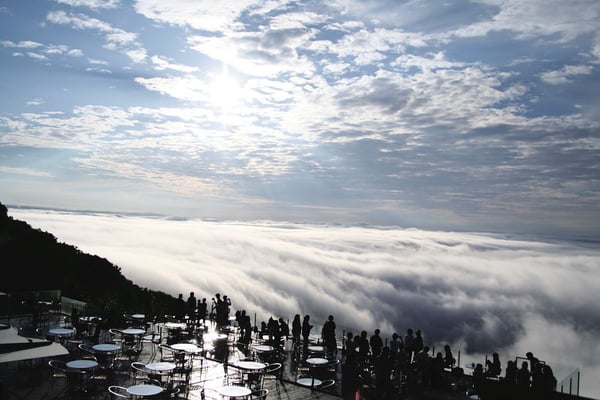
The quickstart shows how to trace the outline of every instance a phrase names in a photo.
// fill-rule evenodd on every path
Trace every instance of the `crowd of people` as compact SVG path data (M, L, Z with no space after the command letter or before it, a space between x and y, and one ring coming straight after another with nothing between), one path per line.
M443 351L434 352L425 342L421 330L407 329L404 336L394 332L389 343L382 338L380 329L375 329L370 335L365 329L356 334L348 330L342 338L341 357L338 357L338 345L335 320L332 314L322 324L321 331L317 334L325 350L325 356L332 360L340 358L341 366L341 394L344 399L355 399L357 394L365 385L374 389L376 398L381 399L391 398L394 391L407 390L412 386L439 388L447 386L449 377L463 375L449 344L443 345ZM279 350L285 351L286 340L291 338L293 351L305 359L308 355L307 349L312 339L314 326L309 315L295 314L290 327L283 317L269 319L260 323L260 327L254 326L246 310L237 310L234 318L238 328L238 344L250 345L255 332ZM519 367L516 361L508 360L503 377L499 354L495 353L483 363L473 364L472 378L475 386L486 379L494 379L507 385L539 391L555 390L557 382L549 365L535 357L529 351ZM219 329L230 325L231 300L227 297L216 293L209 312L206 297L198 301L192 291L186 301L179 293L176 317L195 321L212 320Z

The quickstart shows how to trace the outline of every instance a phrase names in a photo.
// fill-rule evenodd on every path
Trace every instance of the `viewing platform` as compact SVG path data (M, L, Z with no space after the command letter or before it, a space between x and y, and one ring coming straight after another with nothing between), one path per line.
M213 321L179 321L169 318L148 320L143 313L123 315L123 323L118 326L109 326L101 316L81 315L76 323L58 309L52 309L39 320L37 329L30 329L32 315L14 316L0 320L0 345L4 346L0 358L1 400L104 399L119 400L140 398L210 400L234 399L289 400L311 399L332 400L341 398L343 354L342 339L338 338L336 352L327 354L319 336L311 336L307 345L297 343L290 337L283 337L278 341L253 329L249 340L243 338L239 327L232 318L228 324L219 326ZM528 391L511 392L497 379L486 379L479 385L475 384L470 374L457 374L455 370L445 369L443 375L443 385L422 385L418 376L392 376L388 400L405 399L478 399L487 400L540 398L563 400L585 398L556 392L539 394ZM360 373L360 400L380 400L373 378L374 372L372 363L368 363Z

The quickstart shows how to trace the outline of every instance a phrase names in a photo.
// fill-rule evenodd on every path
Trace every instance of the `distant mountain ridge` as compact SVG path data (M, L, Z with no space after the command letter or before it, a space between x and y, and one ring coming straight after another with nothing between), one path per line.
M0 202L0 263L3 267L3 275L0 281L0 290L8 293L60 289L63 295L87 302L95 312L117 315L127 312L143 312L148 315L163 316L171 313L175 306L175 298L169 294L140 287L122 274L121 269L104 258L83 252L74 246L59 242L52 234L33 228L25 222L9 217L7 208Z

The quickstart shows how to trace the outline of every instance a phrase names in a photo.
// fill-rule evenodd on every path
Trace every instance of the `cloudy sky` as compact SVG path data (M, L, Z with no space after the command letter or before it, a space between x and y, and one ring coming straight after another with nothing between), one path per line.
M474 233L455 233L412 229L336 226L265 222L257 223L205 220L185 220L16 209L9 208L9 215L54 234L61 241L75 245L83 251L105 257L120 266L125 275L140 285L172 294L195 292L198 297L210 299L217 292L230 296L234 309L244 309L259 322L271 316L292 319L296 313L310 315L317 333L329 314L335 315L338 337L345 331L373 330L378 327L389 341L393 332L404 334L407 328L421 329L427 344L439 351L448 342L456 353L461 350L461 365L482 361L497 350L503 365L530 350L551 365L559 382L578 367L581 371L582 395L596 397L600 391L600 310L597 303L600 290L600 248L597 243L537 240L524 236Z
M451 1L344 0L316 1L233 0L220 2L199 0L5 0L0 3L0 198L5 204L71 209L153 213L173 216L378 224L423 228L597 236L600 231L600 107L600 2L593 0L501 0Z

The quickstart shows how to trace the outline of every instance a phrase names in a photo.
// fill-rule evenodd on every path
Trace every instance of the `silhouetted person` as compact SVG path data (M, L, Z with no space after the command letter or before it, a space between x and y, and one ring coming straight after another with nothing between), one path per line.
M248 345L250 342L252 333L252 329L250 317L247 315L246 310L241 310L239 317L239 323L240 333L239 342Z
M515 361L510 360L507 362L507 366L505 371L505 375L503 380L506 384L511 385L512 385L516 384L517 368Z
M408 360L409 364L413 360L415 346L414 345L415 338L413 333L413 329L409 328L408 327L404 340L404 345L405 351L406 351L409 358Z
M530 372L528 368L528 364L525 360L521 366L522 367L518 369L516 376L516 385L522 388L529 388L530 384Z
M222 305L221 316L221 326L228 325L229 321L229 317L231 304L231 301L227 295L224 295L223 298L221 305Z
M218 326L222 317L221 313L223 308L222 301L220 293L216 293L214 297L212 298L211 317L211 321L214 320Z
M419 330L418 329L415 333L415 335L413 347L413 351L416 352L420 352L424 347L424 342L421 331Z
M269 337L269 341L273 346L278 347L279 345L279 326L278 321L271 317L270 316L267 325L268 333Z
M183 294L179 293L176 301L175 318L179 321L183 321L185 318L186 307L186 303L183 297Z
M424 346L422 350L416 353L414 355L416 368L422 384L426 387L430 386L431 378L432 360L428 353L430 349L428 346Z
M389 347L385 345L381 350L378 356L374 358L373 365L373 369L375 376L376 398L381 400L387 399L390 393L391 382L390 381L390 377L392 370L392 362L389 353Z
M437 352L436 357L432 360L431 378L431 382L433 387L437 388L441 388L443 385L443 375L445 364L444 356L441 352Z
M358 343L359 362L360 362L363 367L367 362L369 357L370 350L370 346L369 341L367 337L367 331L362 330L360 335Z
M290 333L290 329L288 324L281 316L279 319L279 329L280 337L282 338L286 338L288 337Z
M305 315L303 319L301 332L303 340L303 351L304 357L308 357L308 353L309 337L313 326L310 322L310 317L307 313L307 315Z
M556 390L557 382L552 369L549 365L546 364L541 367L541 390L545 392L550 392Z
M373 358L377 358L381 352L382 350L383 345L383 341L380 335L380 329L375 329L374 334L370 337L370 341L369 342L371 350L372 356Z
M335 355L337 351L337 346L335 334L336 326L333 315L329 315L328 319L324 324L322 328L322 332L321 334L324 342L324 346L326 350L328 357L331 357Z
M191 292L190 292L189 296L186 302L186 311L189 319L193 321L197 320L196 319L196 310L197 300L193 291Z
M361 370L359 365L356 351L351 351L346 353L346 356L342 364L341 390L342 400L356 400L361 398L360 394L360 390L362 386L362 381Z
M538 358L534 356L535 355L531 352L527 352L526 355L526 357L529 362L529 367L530 371L533 371L536 365L540 362Z
M494 352L492 356L492 360L486 360L486 375L492 377L497 377L500 375L501 371L501 364L498 353Z
M347 357L349 352L355 353L354 343L353 338L353 332L349 331L348 333L347 331L343 341L342 348L342 362Z
M474 387L475 387L476 392L480 393L480 388L482 384L485 379L485 372L483 366L483 364L479 363L475 366L472 377Z
M208 310L207 306L208 308L207 300L206 298L202 298L204 299L198 301L198 319L201 320L206 321Z
M295 315L292 322L292 336L293 340L296 345L299 344L302 328L302 324L300 318L300 314L295 314Z
M452 368L456 362L456 360L454 357L450 347L447 343L444 347L444 366L448 368Z
M543 386L543 381L542 372L543 364L539 362L538 362L534 364L534 368L533 366L530 371L531 379L531 386L533 390L539 391Z

